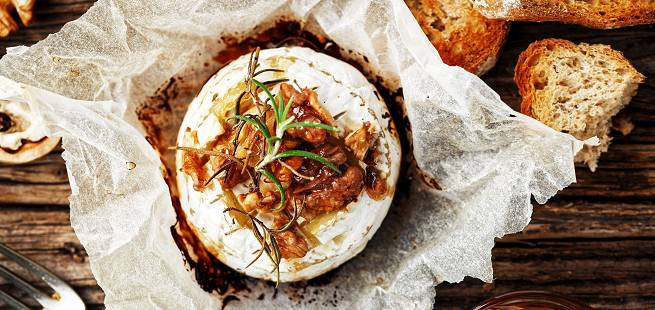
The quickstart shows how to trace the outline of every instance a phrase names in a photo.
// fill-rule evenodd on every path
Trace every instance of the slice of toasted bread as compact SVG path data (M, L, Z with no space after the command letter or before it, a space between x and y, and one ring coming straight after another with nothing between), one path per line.
M622 54L605 45L590 45L583 43L577 45L567 40L555 39L546 39L532 43L519 57L515 70L514 78L522 97L521 112L538 120L556 130L566 132L582 140L597 136L600 140L600 146L586 146L576 156L576 161L586 163L593 172L596 168L599 156L607 150L611 139L609 134L613 116L626 106L637 91L638 85L646 78L636 70Z
M487 19L475 10L470 2L466 0L405 0L408 6L426 34L439 53L444 63L461 67L468 71L478 75L482 75L494 66L498 58L502 46L506 38L510 25L504 21L496 21Z
M532 0L471 0L477 10L489 18L502 19L514 21L533 21L537 22L548 21L556 21L566 23L578 24L593 28L615 28L634 25L655 23L655 0Z

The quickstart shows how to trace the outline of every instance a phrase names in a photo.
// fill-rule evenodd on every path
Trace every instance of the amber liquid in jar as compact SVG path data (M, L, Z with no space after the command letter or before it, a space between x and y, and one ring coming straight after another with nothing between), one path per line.
M474 310L591 310L591 307L581 302L566 296L545 291L516 291L503 294L492 298L485 301L481 304L475 307Z

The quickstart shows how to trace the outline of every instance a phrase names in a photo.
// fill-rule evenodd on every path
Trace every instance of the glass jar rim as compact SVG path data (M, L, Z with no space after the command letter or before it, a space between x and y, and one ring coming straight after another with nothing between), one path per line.
M542 290L519 290L504 293L486 300L474 308L474 310L507 309L541 309L564 310L592 310L590 306L570 297L565 296L560 294Z

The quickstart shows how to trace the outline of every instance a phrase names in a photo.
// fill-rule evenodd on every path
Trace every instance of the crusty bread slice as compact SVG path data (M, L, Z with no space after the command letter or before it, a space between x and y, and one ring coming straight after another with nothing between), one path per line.
M583 43L577 45L567 40L555 39L545 39L533 43L519 56L514 78L522 97L521 112L538 120L558 131L567 132L579 139L587 139L596 135L600 140L600 146L585 146L583 150L576 155L576 161L586 163L593 172L596 168L598 159L602 152L606 152L611 139L609 135L612 117L628 104L637 91L638 85L646 78L636 70L622 54L605 45L590 45Z
M468 0L405 0L408 6L426 34L439 53L444 63L461 67L468 71L478 75L482 75L494 66L498 58L502 46L506 38L509 28L508 22L497 20L489 20L476 11Z
M537 22L548 21L556 21L566 23L578 24L593 28L615 28L633 25L655 23L655 0L472 0L476 9L489 18L501 19L515 21L533 21Z

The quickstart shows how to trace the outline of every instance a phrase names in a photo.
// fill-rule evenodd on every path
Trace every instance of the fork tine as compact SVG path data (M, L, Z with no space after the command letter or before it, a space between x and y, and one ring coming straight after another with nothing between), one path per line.
M8 307L19 310L30 310L30 308L25 305L8 294L2 291L0 291L0 300L4 301Z
M51 286L62 286L60 285L69 286L61 280L56 276L41 266L19 254L5 245L0 242L0 253L19 264L22 267L26 269L31 272Z
M9 270L3 266L0 265L0 276L10 281L14 285L18 288L23 290L28 293L31 297L35 299L42 304L47 301L50 297L28 283L20 277Z
M85 305L77 293L65 282L41 266L21 255L8 247L2 243L0 243L0 253L15 262L20 266L26 269L49 285L55 292L53 295L46 298L37 299L41 305L47 308L76 309L85 309Z

